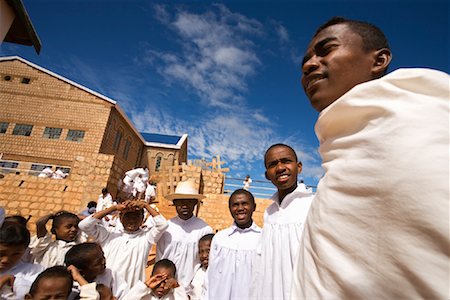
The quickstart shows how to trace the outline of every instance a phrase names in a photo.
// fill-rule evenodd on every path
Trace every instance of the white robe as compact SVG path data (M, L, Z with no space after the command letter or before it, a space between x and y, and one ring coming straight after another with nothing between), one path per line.
M200 265L197 265L195 273L188 290L188 294L191 300L198 300L206 298L204 294L205 294L206 289L204 287L205 280L206 278L207 270L205 269Z
M123 299L123 298L130 290L129 286L125 280L121 275L114 271L108 268L106 268L104 272L96 277L93 282L96 285L90 285L95 287L98 284L102 284L111 289L113 295L119 300ZM73 292L81 295L83 291L82 287L86 287L84 292L88 295L93 293L89 293L90 288L83 286L79 286L78 282L74 282Z
M122 300L187 300L189 299L183 287L179 287L171 290L168 294L160 298L153 294L151 289L146 286L144 282L139 281L130 291Z
M207 234L212 233L212 229L202 220L194 216L187 220L183 220L177 216L168 221L169 226L163 234L157 244L156 261L166 258L170 260L176 265L177 271L177 279L180 285L188 289L188 287L193 278L196 265L200 263L198 252L198 242L200 238Z
M167 228L167 222L161 214L153 218L155 222L155 227L139 229L137 232L128 232L123 229L117 229L112 227L106 228L102 225L101 221L91 216L87 217L79 223L79 227L88 234L93 237L95 241L101 245L105 254L107 267L123 276L130 287L140 280L145 280L145 270L151 246L157 242L161 235Z
M0 299L17 300L23 300L25 295L29 292L30 287L36 278L44 269L41 265L20 262L9 270L2 272L0 272L0 276L10 274L15 276L13 291L5 285L0 291Z
M296 257L306 218L312 201L314 196L311 192L305 190L298 186L293 192L285 196L280 206L277 192L272 197L273 203L267 208L264 214L264 224L260 241L255 259L255 272L252 285L252 298L259 299L291 299L290 294L291 283L294 261Z
M400 69L379 79L358 85L321 112L315 128L320 144L319 150L322 157L325 174L319 183L315 199L308 217L295 271L292 296L301 299L449 299L449 76L441 72L424 69Z
M235 223L230 227L218 232L213 239L211 245L207 275L208 277L206 290L207 288L208 299L249 299L251 294L250 289L253 276L255 252L257 246L261 235L261 228L253 222L251 227L244 229L237 227Z
M75 245L79 244L87 240L83 237L80 231L76 240L72 242L68 242L61 240L53 240L53 236L48 231L44 237L32 239L29 247L31 256L34 258L34 262L43 266L46 268L59 265L64 265L64 261L66 253Z

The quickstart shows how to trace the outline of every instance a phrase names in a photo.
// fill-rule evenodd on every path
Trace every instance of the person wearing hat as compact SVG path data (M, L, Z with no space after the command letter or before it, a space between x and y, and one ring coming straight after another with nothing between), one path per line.
M177 279L180 285L187 288L192 280L196 266L200 263L198 252L198 241L205 235L213 232L211 227L204 221L193 214L195 207L204 196L199 194L194 182L190 181L179 182L174 193L166 196L166 199L173 202L177 212L177 216L168 221L168 227L157 243L156 261L163 259L169 259L176 265L178 277Z

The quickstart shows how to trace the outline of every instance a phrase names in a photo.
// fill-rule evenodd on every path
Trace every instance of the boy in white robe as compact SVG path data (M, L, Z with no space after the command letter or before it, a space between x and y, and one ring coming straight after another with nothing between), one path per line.
M248 191L244 189L238 189L232 193L229 199L229 209L234 221L232 226L217 233L212 240L209 264L207 275L208 276L207 285L208 299L248 299L252 296L250 289L253 276L255 251L259 241L261 233L261 228L254 223L252 219L252 215L256 208L254 196Z
M63 266L53 266L40 273L34 281L30 288L28 293L21 299L30 300L53 299L69 299L71 293L73 282L71 274L72 273ZM80 298L86 300L86 298Z
M177 216L168 221L169 226L163 234L157 244L156 261L166 258L174 262L178 271L178 281L181 286L188 289L189 285L193 278L196 266L200 263L198 252L198 242L200 238L206 234L212 233L212 229L201 219L193 215L194 209L200 199L204 198L204 195L198 194L198 190L193 182L188 181L178 183L174 194L166 196L167 200L172 200L177 212Z
M30 240L30 234L26 227L16 223L5 223L0 229L0 299L22 300L30 288L33 282L40 272L41 272L45 269L40 265L21 262L21 259L29 244Z
M202 299L206 298L206 294L207 292L205 283L206 277L206 273L208 268L209 262L209 257L211 245L212 238L214 237L214 234L207 234L200 239L198 245L199 249L199 253L200 265L197 266L194 276L189 288L188 294L191 300L198 299Z
M274 144L267 149L264 158L266 170L265 175L276 187L278 191L272 197L273 202L266 210L264 214L264 224L261 237L256 256L254 280L252 287L252 298L259 299L292 299L290 294L293 264L296 257L304 225L313 197L311 192L298 187L297 175L302 172L302 164L298 160L295 150L290 146L283 144Z
M147 203L143 201L133 201L128 200L121 204L114 205L111 207L86 218L79 223L80 228L90 235L102 248L105 254L107 267L123 276L130 287L140 280L145 280L145 270L149 253L153 244L157 242L162 234L166 229L168 225L164 217ZM101 218L115 211L120 211L120 218L123 228L118 229L114 228L105 228L101 222ZM141 228L143 223L144 215L143 208L146 209L153 219L155 225L150 228Z
M30 244L30 253L34 258L35 262L47 268L58 265L63 265L65 255L71 247L83 241L83 237L82 237L78 227L79 219L77 215L65 211L61 211L54 214L49 214L42 217L37 220L36 223L37 238ZM52 220L52 224L51 233L48 232L46 226L49 220ZM53 241L52 232L56 236Z
M449 244L449 75L441 72L424 69L400 69L384 76L392 57L387 40L380 29L365 22L335 18L320 26L310 43L303 61L302 84L311 103L320 113L315 129L318 137L325 173L318 185L317 193L305 226L305 231L295 269L292 298L304 299L449 299L449 263L450 259Z

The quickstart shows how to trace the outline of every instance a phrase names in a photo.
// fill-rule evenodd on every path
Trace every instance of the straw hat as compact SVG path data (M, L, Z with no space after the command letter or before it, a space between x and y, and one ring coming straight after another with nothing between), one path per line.
M196 187L194 182L188 180L188 181L179 182L175 190L174 194L167 195L165 198L172 201L174 200L181 199L193 199L200 200L206 197L202 194L198 194L198 190Z

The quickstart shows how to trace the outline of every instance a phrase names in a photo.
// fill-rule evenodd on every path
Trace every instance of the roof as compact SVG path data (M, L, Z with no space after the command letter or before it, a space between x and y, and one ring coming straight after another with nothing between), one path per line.
M10 61L17 60L56 78L76 87L87 92L112 104L113 104L119 113L125 120L140 139L145 144L145 140L137 130L131 121L123 111L116 101L110 98L92 90L86 87L68 79L51 71L44 68L33 63L18 56L9 56L5 57L0 57L0 62L5 61Z
M39 38L28 14L21 0L6 0L13 10L16 16L9 30L4 39L5 42L15 43L24 45L33 46L39 55L41 48L41 42Z
M180 149L183 144L187 138L187 134L183 134L182 136L168 135L152 133L148 133L140 132L140 133L145 140L145 145L148 146L167 148L174 149Z

